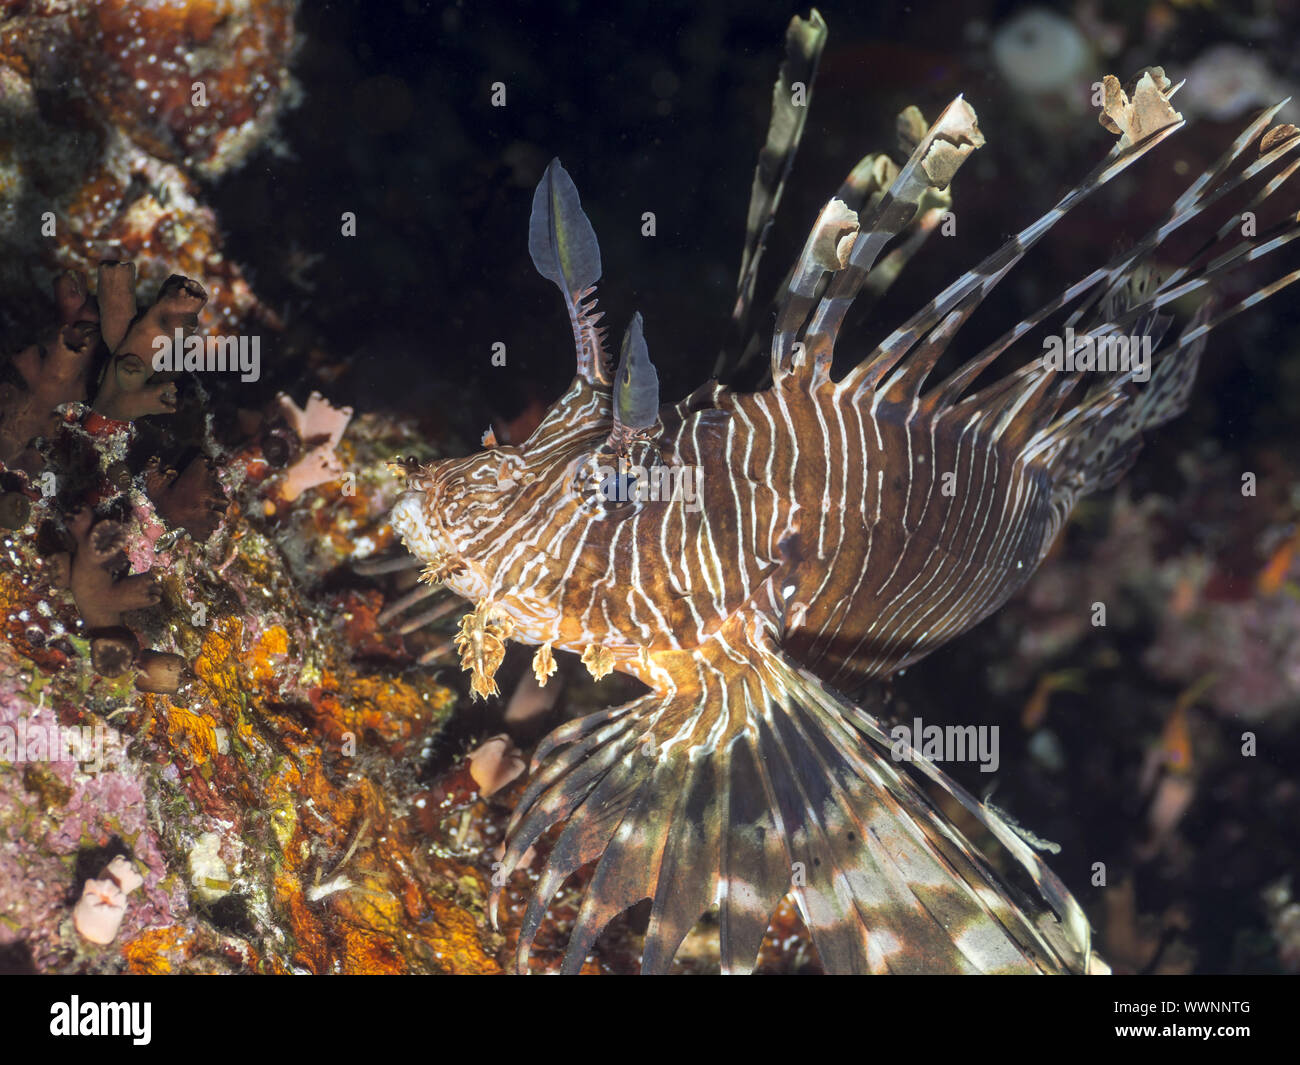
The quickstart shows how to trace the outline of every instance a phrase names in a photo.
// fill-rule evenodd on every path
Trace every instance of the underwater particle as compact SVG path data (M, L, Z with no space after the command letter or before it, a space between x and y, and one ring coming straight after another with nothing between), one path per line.
M126 893L113 879L92 879L86 881L82 894L73 911L74 925L79 934L90 942L101 945L107 945L115 939L126 912Z
M1059 739L1051 729L1038 729L1030 738L1027 744L1027 750L1031 757L1050 772L1057 773L1062 772L1066 766L1066 755Z
M484 741L469 757L469 770L481 797L486 798L499 791L521 775L527 766L507 735L501 734Z

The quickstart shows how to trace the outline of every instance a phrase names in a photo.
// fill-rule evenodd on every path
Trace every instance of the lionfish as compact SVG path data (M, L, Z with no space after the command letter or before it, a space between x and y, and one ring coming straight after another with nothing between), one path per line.
M472 602L456 640L476 695L496 694L494 675L510 638L538 648L532 666L544 684L558 648L578 654L596 679L616 669L644 683L646 695L557 727L536 749L530 782L513 815L491 905L494 923L500 886L532 845L554 829L554 841L521 924L517 967L524 973L543 915L568 876L596 861L561 968L577 972L607 922L650 898L642 971L665 972L696 920L716 905L723 971L751 971L774 909L791 892L828 972L1102 972L1081 906L1038 856L1033 838L904 744L905 766L879 717L845 695L901 670L991 614L1030 578L1081 496L1113 484L1135 457L1143 434L1184 409L1208 331L1296 279L1298 270L1217 314L1207 296L1212 278L1270 252L1300 234L1295 217L1210 256L1239 223L1235 215L1183 266L1160 278L1150 260L1168 236L1226 194L1295 152L1300 134L1266 111L1178 197L1157 227L936 383L927 378L973 310L1063 215L1182 127L1162 68L1147 68L1126 87L1107 76L1100 122L1119 139L1098 166L1044 215L932 299L837 381L830 375L835 343L849 307L864 289L877 295L946 214L955 171L984 142L972 107L959 95L929 127L913 107L899 117L906 163L876 153L862 160L822 211L775 300L768 387L743 394L713 380L677 403L662 406L640 315L629 325L612 375L593 294L602 269L597 241L569 174L553 160L536 188L527 238L534 266L563 293L577 348L577 376L525 442L405 470L410 481L390 520L431 581ZM826 37L817 11L790 22L768 138L756 169L734 318L748 320L759 259L804 125L805 99ZM1133 365L1102 373L1036 358L978 390L972 385L993 360L1066 308L1076 344L1127 335L1151 344L1149 380ZM920 777L956 800L1027 870L1050 912L1010 886L928 798ZM685 469L699 470L695 498L642 490ZM1175 335L1172 303L1195 293L1196 310ZM1293 160L1256 194L1258 205L1300 165ZM1260 158L1234 168L1252 145Z

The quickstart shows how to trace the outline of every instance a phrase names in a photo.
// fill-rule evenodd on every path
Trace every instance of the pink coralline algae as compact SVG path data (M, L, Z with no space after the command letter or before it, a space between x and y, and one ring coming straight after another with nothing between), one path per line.
M117 935L128 939L147 928L173 924L187 912L183 885L169 876L157 836L150 824L139 768L128 755L129 741L115 729L70 707L53 708L41 697L33 701L16 689L12 683L21 664L7 644L0 644L0 829L0 946L21 945L38 970L68 964L76 951L70 907L80 853L117 848L112 860L102 860L91 879L105 881L117 892L141 891L122 915Z

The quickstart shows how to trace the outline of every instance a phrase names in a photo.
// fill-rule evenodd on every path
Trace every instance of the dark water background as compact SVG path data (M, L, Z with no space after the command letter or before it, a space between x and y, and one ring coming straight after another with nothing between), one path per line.
M448 4L386 1L305 4L299 16L305 40L296 65L306 101L284 119L282 140L214 190L232 254L252 269L260 295L321 332L335 354L361 354L346 382L356 402L437 411L473 439L481 430L480 401L508 418L535 393L549 401L573 372L563 310L526 257L526 228L531 189L549 157L559 156L575 178L601 241L605 270L600 296L615 335L639 308L668 398L697 386L725 341L754 159L763 139L785 26L796 9L784 4ZM1112 140L1086 111L1049 133L1037 126L991 60L989 38L1026 4L829 4L820 8L831 28L804 140L766 263L769 288L795 255L814 212L863 153L894 149L893 116L913 102L931 119L959 91L975 106L988 143L962 171L955 188L959 233L915 260L888 305L870 322L853 322L840 356L845 365L926 298L1040 213L1093 165ZM1245 119L1188 129L1138 177L1119 182L1054 233L1041 257L1013 275L977 321L969 343L1002 328L1143 231L1192 175L1176 184L1170 167L1183 156L1197 167L1244 125ZM1152 5L1118 4L1102 9L1130 42L1113 58L1096 57L1097 72L1128 76L1147 63L1163 63L1176 80L1208 45L1235 38L1265 52L1282 75L1293 65L1294 22L1251 20L1217 11L1184 11L1158 50L1145 44ZM1235 330L1250 340L1214 390L1221 405L1216 433L1247 419L1276 434L1300 411L1280 375L1281 355L1295 347L1295 300L1284 294ZM308 296L288 283L281 258L290 244L321 257L309 275L317 288ZM494 374L487 360L494 341L507 344L509 367ZM359 237L342 239L337 218L346 209L358 214ZM643 211L655 211L659 235L640 237ZM507 86L507 107L490 107L491 84Z

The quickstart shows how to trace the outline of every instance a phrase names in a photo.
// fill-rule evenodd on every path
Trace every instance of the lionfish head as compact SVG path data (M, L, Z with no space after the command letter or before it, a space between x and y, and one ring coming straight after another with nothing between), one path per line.
M563 529L580 509L599 518L617 516L623 508L610 504L610 473L621 459L636 458L653 449L652 438L659 421L658 376L649 357L640 314L634 315L623 339L618 366L611 380L604 351L605 330L595 309L594 288L602 270L595 233L581 208L577 189L558 160L552 160L536 190L530 222L529 250L538 271L560 288L569 311L577 352L577 376L522 446L499 446L490 430L485 451L420 467L410 461L401 465L409 484L391 512L391 524L410 551L428 564L426 579L443 583L467 598L481 598L494 588L494 576L530 519Z
M401 494L390 515L391 524L410 552L427 564L426 579L443 583L475 585L485 577L479 560L484 553L480 540L492 533L510 496L521 486L525 464L517 449L493 449L465 458L446 460L408 471L408 490Z

